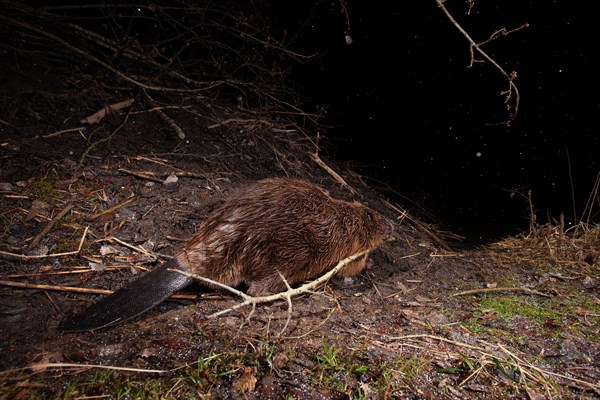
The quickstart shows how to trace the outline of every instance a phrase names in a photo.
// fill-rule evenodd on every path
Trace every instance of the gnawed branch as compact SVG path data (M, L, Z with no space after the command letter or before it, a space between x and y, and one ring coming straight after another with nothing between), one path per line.
M243 299L243 301L230 308L219 311L210 315L209 318L214 318L246 306L252 305L252 314L257 304L273 302L274 301L284 299L288 302L288 318L283 328L279 333L280 336L287 327L291 318L292 306L291 297L310 292L326 282L347 264L366 254L372 250L365 250L352 255L342 260L332 269L320 277L312 281L306 283L296 288L291 288L281 273L280 276L288 288L286 291L267 296L254 297L224 284L198 275L176 269L170 270L226 290Z

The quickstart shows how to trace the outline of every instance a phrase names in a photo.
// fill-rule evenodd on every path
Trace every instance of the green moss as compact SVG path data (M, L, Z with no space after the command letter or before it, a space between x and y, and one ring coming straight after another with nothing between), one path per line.
M555 305L549 300L536 304L527 299L519 297L492 297L481 300L481 306L486 309L494 309L498 317L504 320L508 320L517 315L529 318L537 325L541 325L550 320L560 323L562 320L561 314L557 311L553 309Z
M58 253L63 253L70 252L76 250L77 250L78 246L79 246L80 238L64 237L60 237L62 238L59 238L56 244L56 248L52 251Z
M540 302L530 297L512 296L508 297L490 296L480 300L480 309L474 311L472 316L462 324L475 334L490 337L502 337L517 345L522 345L526 343L528 338L519 333L511 331L509 323L516 316L521 316L529 320L532 328L538 333L551 337L561 336L565 328L564 326L570 315L571 311L568 307L558 303L556 299L548 299Z
M54 187L52 182L43 178L34 182L29 186L29 190L30 196L40 200L52 200L58 197L58 190Z
M596 342L600 341L600 334L595 327L600 326L600 303L593 297L582 291L577 288L570 291L568 295L568 299L562 298L556 301L558 309L561 309L564 315L568 316L569 320L565 330L573 334L577 335L581 334L588 340L592 342Z

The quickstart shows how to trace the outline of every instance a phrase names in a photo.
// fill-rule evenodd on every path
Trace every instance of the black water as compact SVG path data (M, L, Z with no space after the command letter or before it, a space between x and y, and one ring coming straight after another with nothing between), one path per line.
M528 228L529 206L527 197L530 190L538 223L557 220L562 212L569 222L580 218L599 172L600 138L597 119L600 103L595 91L600 85L600 59L596 51L597 35L587 13L577 9L565 0L546 2L499 1L476 4L470 16L464 14L466 2L445 2L476 41L482 41L501 28L509 30L529 25L484 47L507 72L517 71L516 81L521 95L519 113L510 127L496 124L510 117L501 92L509 88L506 80L488 63L477 63L469 69L469 45L432 1L413 4L376 2L349 3L353 43L348 47L344 41L344 20L335 3L317 3L310 11L310 28L297 44L300 48L322 51L323 58L294 69L294 77L319 104L330 104L329 121L335 127L328 131L331 156L352 163L359 172L391 185L400 195L395 199L409 209L424 210L449 229L466 237L469 242L479 243L518 233ZM300 9L286 21L306 21Z

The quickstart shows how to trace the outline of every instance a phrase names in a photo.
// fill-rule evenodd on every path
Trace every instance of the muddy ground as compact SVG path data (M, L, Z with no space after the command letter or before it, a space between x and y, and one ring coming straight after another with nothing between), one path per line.
M425 223L369 185L370 181L320 154L315 133L303 131L268 114L245 109L234 102L199 96L181 96L179 104L147 103L141 95L114 90L90 73L69 69L70 64L53 59L44 64L21 58L17 64L5 54L2 81L0 144L0 397L9 399L49 398L362 399L598 399L600 389L599 229L589 227L577 237L562 233L558 227L543 227L524 236L469 250L444 241L434 226ZM195 286L185 291L189 298L172 299L131 322L98 332L62 334L56 326L68 314L81 310L100 297L96 294L72 292L71 288L114 289L168 259L185 238L192 236L198 223L234 189L250 181L273 176L301 177L324 186L336 197L361 201L394 220L394 239L372 252L368 268L353 280L333 279L316 292L293 298L291 314L285 301L259 305L251 316L248 306L213 319L207 316L240 302L232 294ZM92 124L81 121L103 108L130 99L134 102ZM155 110L164 110L172 124Z

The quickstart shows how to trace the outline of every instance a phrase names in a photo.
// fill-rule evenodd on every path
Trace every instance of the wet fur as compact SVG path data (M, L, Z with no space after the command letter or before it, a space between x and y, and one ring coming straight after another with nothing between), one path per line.
M224 204L212 212L199 226L196 233L176 254L175 258L98 302L82 313L65 320L59 328L65 331L76 331L96 329L128 320L148 310L177 291L191 284L192 280L166 268L178 268L232 286L247 285L249 295L261 296L286 290L280 272L291 286L319 276L333 268L343 258L364 250L373 250L391 230L391 224L380 214L358 203L334 199L320 187L307 181L297 179L275 178L256 182L236 191ZM342 268L339 274L345 277L355 276L365 267L367 255Z
M267 179L240 190L210 216L198 229L195 235L177 254L177 259L182 267L198 275L210 278L230 286L247 285L249 294L256 296L274 293L284 290L285 285L277 272L281 273L291 285L316 277L333 268L341 259L360 251L373 249L391 229L388 221L376 212L356 202L348 202L332 198L320 187L307 181L292 179ZM355 276L365 267L366 256L341 269L340 276Z

